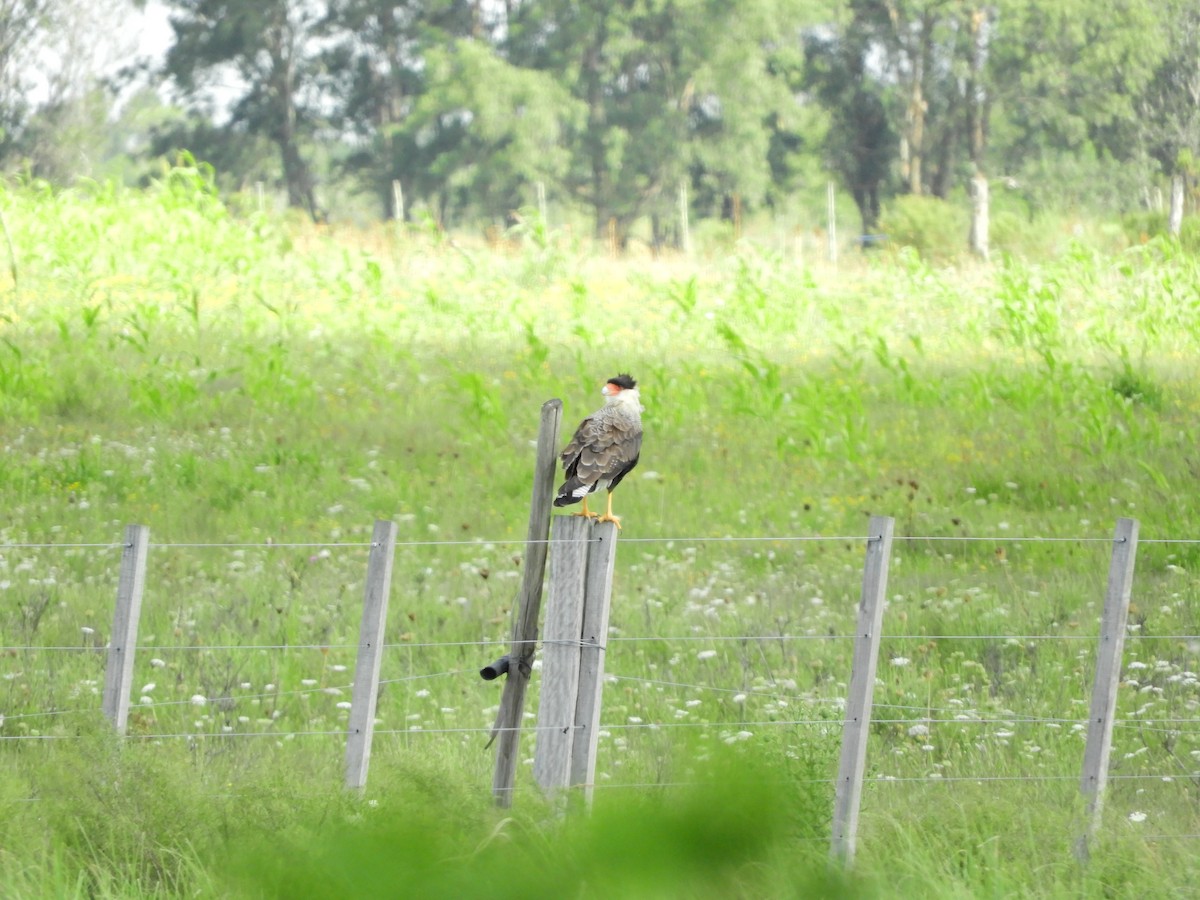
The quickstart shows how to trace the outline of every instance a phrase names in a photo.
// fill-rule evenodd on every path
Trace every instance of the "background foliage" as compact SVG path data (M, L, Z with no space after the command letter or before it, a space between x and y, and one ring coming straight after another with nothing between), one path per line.
M817 895L1118 895L1175 896L1195 883L1198 619L1195 466L1200 279L1194 256L1164 237L1130 245L1098 226L1045 224L1038 256L945 267L910 249L885 248L834 268L745 240L683 261L597 258L565 231L534 228L502 253L431 230L316 226L225 205L205 165L163 169L147 191L105 183L5 185L0 204L12 243L0 288L0 498L9 514L0 532L0 803L7 825L0 861L13 894L71 896L294 895L405 882L446 897L477 881L574 893L788 896L805 884ZM521 768L515 813L492 810L486 737L499 692L475 674L508 637L529 499L530 445L542 401L561 396L570 423L599 404L598 381L624 369L643 382L647 436L643 463L616 495L622 516L594 816L556 821ZM831 784L862 563L861 537L868 513L895 515L897 528L857 869L846 881L826 870ZM1086 868L1070 852L1081 820L1076 779L1113 520L1135 515L1143 526L1104 827ZM346 797L339 775L368 536L377 517L400 525L369 792ZM153 540L128 739L117 744L96 710L124 523L147 523Z
M131 0L109 0L84 15L60 0L11 0L0 14L0 166L68 185L77 174L152 178L152 160L185 150L218 167L223 191L260 188L264 199L305 210L314 219L396 216L403 196L405 218L450 228L503 229L546 196L556 223L617 243L681 244L678 195L686 187L693 220L726 220L736 232L753 220L797 230L824 224L824 187L831 176L859 208L861 233L870 234L893 196L932 196L965 208L972 178L982 174L1021 198L1028 210L1115 214L1162 207L1165 178L1193 179L1198 145L1196 10L1180 0L1125 0L1098 18L1087 3L852 0L823 5L800 0L755 0L732 7L702 2L560 3L554 0L386 2L379 0L271 0L231 11L226 3L161 0L148 9L170 16L171 33L161 55L118 67L133 56L122 22ZM38 85L28 75L34 58L60 61ZM122 33L123 44L99 46L108 33Z

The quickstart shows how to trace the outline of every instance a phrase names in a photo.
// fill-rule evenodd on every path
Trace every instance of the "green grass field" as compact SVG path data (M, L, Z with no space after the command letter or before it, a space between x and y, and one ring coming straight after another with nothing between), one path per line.
M174 169L153 189L3 187L0 205L9 240L0 250L0 775L0 895L16 897L270 896L591 897L1189 896L1199 875L1200 494L1196 494L1200 265L1166 242L1119 249L1064 232L1039 258L935 269L905 250L806 265L753 243L693 259L605 259L563 234L534 229L501 249L422 231L320 229L233 210L218 200L202 172ZM602 380L624 370L641 381L646 435L641 465L615 494L625 526L618 552L594 813L555 820L522 765L513 811L493 808L487 735L501 691L476 673L504 650L521 570L539 407L562 397L565 429L599 406ZM868 515L897 519L856 866L850 874L827 869L832 793ZM1104 823L1086 867L1071 852L1085 816L1077 785L1113 526L1124 515L1142 525ZM400 525L370 783L361 799L340 789L344 734L370 532L379 517ZM124 524L147 524L152 540L128 739L118 742L98 711Z

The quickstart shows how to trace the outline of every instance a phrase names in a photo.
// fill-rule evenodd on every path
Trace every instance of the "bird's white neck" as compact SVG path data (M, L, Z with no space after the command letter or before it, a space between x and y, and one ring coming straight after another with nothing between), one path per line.
M635 388L621 390L613 394L608 395L606 405L624 408L636 413L640 413L642 407L640 402L639 391Z

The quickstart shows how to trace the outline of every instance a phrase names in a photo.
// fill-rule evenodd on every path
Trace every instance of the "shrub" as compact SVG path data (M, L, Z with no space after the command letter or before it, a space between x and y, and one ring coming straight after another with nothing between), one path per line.
M1121 224L1125 235L1132 244L1144 243L1152 239L1167 236L1167 216L1166 212L1146 211L1128 214L1122 217ZM1200 217L1184 217L1178 239L1181 249L1194 253L1200 252Z
M966 211L946 201L931 197L907 195L895 198L884 211L880 223L880 230L887 235L887 244L892 247L911 247L927 260L947 261L963 255L966 251L969 223Z

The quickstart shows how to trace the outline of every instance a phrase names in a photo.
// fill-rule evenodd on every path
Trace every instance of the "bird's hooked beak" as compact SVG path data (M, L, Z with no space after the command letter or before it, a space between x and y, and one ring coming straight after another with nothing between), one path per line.
M606 397L613 396L620 392L621 388L611 383L605 383L601 390L602 394Z

